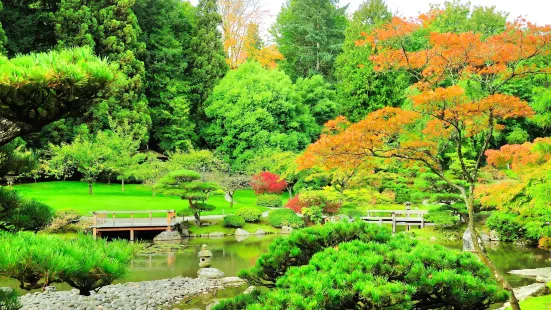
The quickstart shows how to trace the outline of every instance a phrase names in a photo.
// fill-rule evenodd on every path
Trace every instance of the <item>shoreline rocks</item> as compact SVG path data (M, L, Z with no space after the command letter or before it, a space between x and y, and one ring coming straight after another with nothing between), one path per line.
M40 292L27 294L20 297L23 310L97 309L144 310L162 308L166 308L183 300L211 291L240 286L246 283L242 279L235 277L216 279L209 279L176 277L174 278L153 281L135 282L105 286L97 292L92 291L90 296L77 295L74 291L64 291L41 293Z
M537 282L546 283L551 281L551 267L544 267L546 268L527 269L517 270L513 270L509 271L509 273L515 275L528 278L535 278Z
M153 240L154 242L165 241L171 241L180 240L183 238L182 237L179 232L175 231L163 231L154 237Z

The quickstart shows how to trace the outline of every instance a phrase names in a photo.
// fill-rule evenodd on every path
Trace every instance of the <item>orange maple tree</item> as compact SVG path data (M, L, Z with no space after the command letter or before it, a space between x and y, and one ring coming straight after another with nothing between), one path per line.
M440 33L431 31L430 24L437 12L433 11L414 19L393 18L391 22L363 35L364 39L357 41L358 45L370 44L374 52L371 58L376 70L407 70L415 80L410 91L411 108L387 107L371 113L358 123L352 124L342 117L326 124L326 131L317 142L309 146L299 161L299 168L308 168L320 161L331 167L346 166L375 158L388 158L421 163L458 191L466 205L469 215L468 226L471 232L474 249L483 262L491 269L502 286L511 293L511 304L514 309L520 309L511 287L484 252L483 246L477 242L478 236L474 221L474 191L479 171L494 133L504 128L503 120L531 116L533 112L529 105L519 98L502 92L504 86L516 79L532 74L548 72L550 68L539 68L532 65L532 59L551 54L551 26L538 26L519 20L508 24L502 33L484 38L480 35L472 32L460 33ZM456 154L468 186L460 186L449 179L448 162L443 154L451 152ZM471 156L467 149L474 150L475 155ZM475 162L473 168L467 161Z

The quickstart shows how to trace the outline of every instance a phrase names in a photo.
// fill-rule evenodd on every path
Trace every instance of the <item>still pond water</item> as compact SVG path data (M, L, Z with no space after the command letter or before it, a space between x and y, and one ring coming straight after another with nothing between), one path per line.
M209 249L213 254L212 267L222 270L226 276L236 276L239 271L253 265L259 256L266 252L271 242L279 236L273 235L251 236L244 240L238 242L235 237L207 238L195 238L184 240L180 249L172 253L141 255L133 261L129 273L121 282L133 282L163 279L178 276L195 277L199 268L197 254L201 249L201 244L207 244ZM512 244L495 242L487 244L488 254L500 270L505 273L510 270L517 269L526 269L546 267L551 267L551 252ZM507 274L507 278L514 287L526 285L534 282L533 280ZM211 297L207 296L203 298L197 298L189 303L181 306L182 309L193 307L203 308ZM247 287L240 288L218 293L217 298L224 297L230 297L240 293ZM460 250L462 246L461 241L440 243L449 248ZM0 286L17 286L16 282L0 278ZM70 288L58 283L58 289L70 289Z

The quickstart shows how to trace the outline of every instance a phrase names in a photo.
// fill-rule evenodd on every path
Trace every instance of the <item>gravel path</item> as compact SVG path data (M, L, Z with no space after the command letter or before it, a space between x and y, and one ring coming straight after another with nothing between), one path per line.
M95 310L99 309L106 310L110 309L133 310L168 309L173 305L181 300L203 293L225 288L243 285L244 281L235 277L231 277L219 279L207 279L176 277L174 278L154 281L134 282L106 286L100 289L98 293L92 292L92 296L84 296L78 295L78 290L40 293L34 293L21 296L22 309L27 310Z

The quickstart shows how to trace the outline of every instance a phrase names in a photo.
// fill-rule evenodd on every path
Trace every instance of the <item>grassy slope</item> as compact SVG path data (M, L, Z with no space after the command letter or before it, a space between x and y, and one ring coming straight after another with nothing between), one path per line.
M57 210L72 209L79 211L82 215L89 215L91 211L114 210L112 211L135 210L180 210L187 207L187 203L177 197L165 197L161 195L153 196L150 188L142 185L130 184L125 186L125 193L121 192L121 185L116 183L109 185L100 183L94 184L94 195L88 195L87 183L81 182L44 182L33 184L16 185L15 189L25 197L34 198L49 205ZM255 207L256 196L252 190L241 190L236 192L234 208L229 209L229 203L220 195L211 196L208 202L216 206L215 210L203 213L202 215L215 214L229 214L242 207ZM265 208L258 208L262 210L268 210Z
M531 297L519 303L522 309L541 310L551 310L551 295L544 295L546 296L535 297ZM507 310L511 309L511 307L508 307Z

